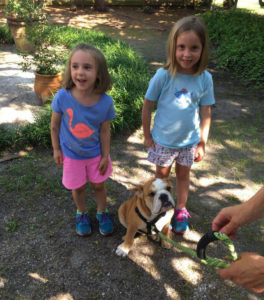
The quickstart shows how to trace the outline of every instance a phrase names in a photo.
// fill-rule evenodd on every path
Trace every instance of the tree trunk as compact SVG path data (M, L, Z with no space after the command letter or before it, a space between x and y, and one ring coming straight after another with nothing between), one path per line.
M225 8L230 9L236 9L238 0L224 0L223 5Z
M107 8L104 0L95 0L95 9L98 11L103 12L107 11Z

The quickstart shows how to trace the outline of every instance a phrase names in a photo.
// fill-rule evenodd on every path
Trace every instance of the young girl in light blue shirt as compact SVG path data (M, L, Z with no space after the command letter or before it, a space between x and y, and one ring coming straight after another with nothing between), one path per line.
M168 38L167 51L167 61L163 68L158 69L156 73L150 82L145 97L142 113L142 119L144 135L144 144L148 150L148 160L156 165L156 177L161 178L168 177L172 166L175 160L177 204L172 222L172 227L175 233L182 234L188 229L188 220L189 214L186 207L188 195L190 179L190 170L193 162L198 162L202 160L205 154L205 146L207 142L211 120L211 106L215 103L212 77L210 73L205 70L208 60L208 38L206 28L202 20L194 15L180 19L173 27ZM155 102L157 102L157 108L152 129L151 128L151 113Z

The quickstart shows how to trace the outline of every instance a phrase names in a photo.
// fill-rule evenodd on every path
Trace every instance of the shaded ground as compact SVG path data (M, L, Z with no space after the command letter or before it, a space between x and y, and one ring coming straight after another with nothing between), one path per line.
M153 175L155 169L146 160L146 152L142 144L142 132L140 129L131 135L124 135L113 138L111 153L114 167L114 171L107 183L109 208L114 220L116 230L111 238L101 238L95 222L93 235L86 239L77 238L74 232L74 207L70 192L65 190L60 184L61 170L53 162L51 151L32 154L28 158L8 161L0 164L0 197L1 201L0 220L0 299L47 299L51 300L122 299L249 299L264 299L263 295L258 295L219 279L217 273L203 265L197 260L175 249L166 250L142 236L135 240L135 244L128 258L122 259L114 254L115 249L120 244L124 231L118 221L116 212L120 204L131 195L130 189ZM195 249L198 240L210 227L211 221L221 207L247 200L259 187L247 175L237 178L231 168L223 167L219 158L223 147L212 142L208 147L206 159L201 163L194 165L191 180L191 189L188 204L192 217L190 221L192 229L183 237L173 237L176 241ZM161 66L165 56L165 43L171 25L180 16L191 13L191 11L181 10L167 12L160 11L153 15L145 15L138 9L121 9L117 8L106 14L80 10L73 12L58 9L52 13L52 21L102 30L112 36L125 40L138 50L153 68ZM253 116L255 111L263 108L251 90L230 79L230 74L216 71L211 63L210 70L214 77L216 98L217 102L213 110L213 125L228 120L238 119L241 115ZM264 222L260 221L244 229L235 243L238 252L249 251L263 252L263 244ZM93 221L96 208L92 193L88 190L88 202ZM212 256L225 256L225 250L219 245L209 250L213 252ZM263 162L258 163L263 167Z

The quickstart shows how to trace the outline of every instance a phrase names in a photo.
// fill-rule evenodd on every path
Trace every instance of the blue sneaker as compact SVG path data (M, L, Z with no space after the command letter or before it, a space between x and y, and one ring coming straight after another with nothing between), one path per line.
M110 216L107 209L104 211L96 214L96 217L99 223L99 230L101 235L104 236L108 236L112 234L113 230L113 224L110 218Z
M177 234L183 234L187 231L189 227L188 226L188 218L191 217L187 209L175 209L174 219L173 222L172 227L173 231Z
M91 235L92 231L91 226L91 221L88 213L78 213L77 211L76 216L76 232L79 236L83 237Z

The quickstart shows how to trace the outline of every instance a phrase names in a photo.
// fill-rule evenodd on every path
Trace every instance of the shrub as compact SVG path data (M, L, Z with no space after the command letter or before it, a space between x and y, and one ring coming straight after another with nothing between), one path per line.
M9 29L8 26L4 25L6 26L0 26L0 44L13 44L14 42L13 38Z
M264 30L264 17L240 10L222 11L218 10L219 11L209 12L200 16L205 20L207 26L210 39L216 47L216 50L212 53L216 60L217 67L220 69L229 70L233 71L236 76L244 81L255 85L255 87L264 87Z

